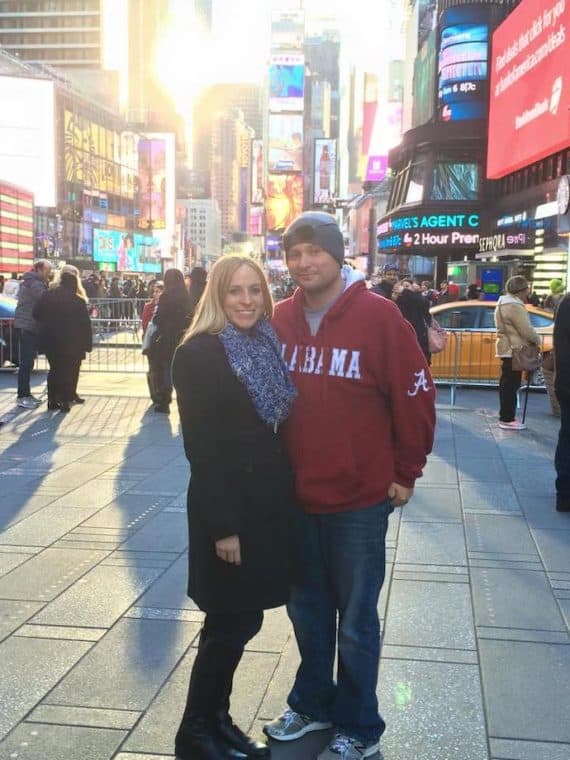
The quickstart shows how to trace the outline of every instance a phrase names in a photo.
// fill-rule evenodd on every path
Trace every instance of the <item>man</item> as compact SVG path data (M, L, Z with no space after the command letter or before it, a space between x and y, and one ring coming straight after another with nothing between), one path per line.
M566 512L570 511L570 294L567 294L559 304L554 327L554 350L556 370L555 381L555 392L560 406L561 424L555 456L555 466L557 474L556 483L557 498L556 507L557 511Z
M20 286L20 282L16 273L12 273L10 280L6 281L4 285L3 295L13 298L17 298Z
M34 307L48 288L48 282L52 268L49 260L41 259L35 261L32 270L23 275L18 293L18 298L15 313L14 327L19 330L20 356L18 379L17 403L20 408L35 409L41 402L31 394L30 385L30 377L39 348L38 326L32 315Z
M382 296L388 299L392 298L393 289L395 284L398 282L399 274L398 268L394 265L387 264L384 268L383 272L383 276L379 283L371 288L372 292Z
M320 212L307 212L298 217L286 231L283 240L289 271L298 287L293 297L277 305L274 323L283 345L283 355L299 394L284 431L288 452L296 474L297 497L305 512L300 579L293 587L288 612L293 623L302 661L288 700L290 709L263 728L269 737L282 741L292 741L310 732L333 726L337 734L320 756L318 760L356 760L376 754L385 725L378 712L376 693L380 640L377 604L385 573L385 539L389 513L407 503L431 449L435 422L433 380L410 325L404 320L393 303L368 291L360 273L343 266L344 241L333 216ZM333 678L338 615L338 671L336 684Z

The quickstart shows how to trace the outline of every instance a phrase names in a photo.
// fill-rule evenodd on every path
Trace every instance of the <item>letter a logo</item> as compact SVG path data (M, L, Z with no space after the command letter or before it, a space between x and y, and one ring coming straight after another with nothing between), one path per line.
M413 389L406 392L409 397L413 397L417 396L419 391L422 390L426 392L430 390L430 387L427 380L424 369L422 369L418 372L414 373L415 378L416 378Z

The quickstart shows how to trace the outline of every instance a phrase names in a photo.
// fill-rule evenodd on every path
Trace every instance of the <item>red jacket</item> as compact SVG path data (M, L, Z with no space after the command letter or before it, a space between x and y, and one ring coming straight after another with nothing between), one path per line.
M284 429L288 452L295 471L298 499L308 513L330 513L370 506L386 499L389 486L393 481L411 488L421 473L432 447L435 422L435 390L428 366L411 327L393 303L366 290L363 281L350 285L325 315L316 336L311 336L303 310L304 298L301 290L276 306L274 326L283 345L283 355L299 393Z
M144 334L148 325L152 318L156 304L154 300L150 300L144 305L141 317L142 332L144 336Z

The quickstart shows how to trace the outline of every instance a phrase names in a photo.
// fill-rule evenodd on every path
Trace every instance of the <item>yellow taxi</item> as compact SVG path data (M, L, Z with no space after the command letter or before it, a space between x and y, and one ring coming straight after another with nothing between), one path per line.
M432 307L429 312L448 333L445 350L432 356L432 373L435 379L457 379L475 383L497 382L500 376L500 360L495 356L496 348L496 331L494 317L496 302L474 301L458 301ZM552 350L554 317L551 312L530 305L526 305L532 325L542 338L542 351L547 352Z

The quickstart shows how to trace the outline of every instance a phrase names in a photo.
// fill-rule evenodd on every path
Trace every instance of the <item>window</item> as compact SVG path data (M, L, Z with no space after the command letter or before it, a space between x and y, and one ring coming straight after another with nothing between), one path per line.
M478 200L478 186L479 166L474 163L463 163L437 162L434 166L432 196L432 200Z
M552 327L553 323L553 319L548 317L533 313L529 313L530 321L532 326L535 328Z
M409 177L404 204L408 204L421 202L423 200L426 169L426 163L419 163L412 166L410 170Z
M477 320L477 314L479 310L477 308L457 307L453 307L440 312L434 315L441 327L450 330L475 329Z

